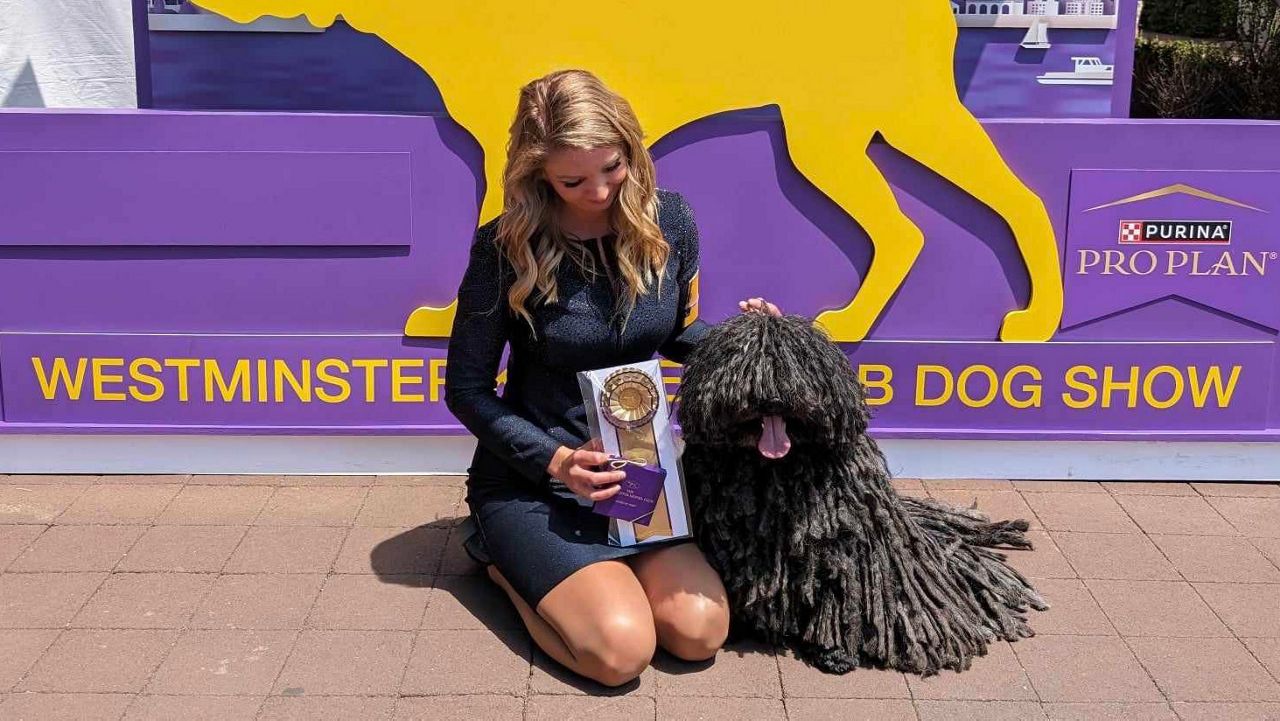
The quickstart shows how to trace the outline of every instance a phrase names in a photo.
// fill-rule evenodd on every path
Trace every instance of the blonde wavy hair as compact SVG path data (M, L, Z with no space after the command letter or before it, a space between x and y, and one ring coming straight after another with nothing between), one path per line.
M559 225L557 207L562 201L543 175L543 165L549 154L561 149L621 148L628 173L610 210L619 272L624 286L626 303L616 310L628 318L639 296L647 293L656 283L659 294L670 249L657 223L658 203L654 164L643 142L643 133L630 104L587 71L565 69L535 80L522 88L508 144L504 181L504 207L496 231L496 243L516 273L507 298L510 308L533 328L528 302L555 303L558 299L556 272L566 256L594 277L596 270L595 256L580 242L570 238Z

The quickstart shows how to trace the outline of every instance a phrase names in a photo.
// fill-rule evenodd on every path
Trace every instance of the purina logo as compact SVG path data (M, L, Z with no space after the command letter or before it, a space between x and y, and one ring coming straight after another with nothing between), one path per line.
M1127 276L1229 276L1233 277L1266 276L1272 260L1277 260L1277 251L1257 249L1237 250L1213 247L1230 245L1232 240L1233 220L1119 220L1118 242L1122 249L1076 248L1073 274L1078 275ZM1169 196L1186 196L1250 211L1266 213L1262 209L1188 185L1178 183L1085 209L1086 213Z
M1232 221L1135 221L1128 220L1120 222L1119 233L1119 244L1174 244L1223 245L1231 243Z

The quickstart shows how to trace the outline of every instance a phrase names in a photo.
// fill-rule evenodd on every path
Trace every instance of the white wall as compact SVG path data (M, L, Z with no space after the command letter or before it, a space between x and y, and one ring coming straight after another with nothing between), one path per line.
M0 0L0 107L120 108L137 106L131 0Z

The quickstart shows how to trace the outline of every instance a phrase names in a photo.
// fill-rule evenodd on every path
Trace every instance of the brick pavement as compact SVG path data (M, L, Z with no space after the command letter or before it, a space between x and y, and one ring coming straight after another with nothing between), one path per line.
M897 481L901 490L1031 519L1037 550L1009 554L1055 607L1033 617L1037 638L997 646L969 672L924 679L865 669L844 677L825 676L770 648L745 643L722 652L713 663L685 664L661 655L636 684L612 692L574 679L535 650L506 601L462 554L454 528L462 513L460 477L81 476L0 476L0 719L226 719L601 718L609 712L630 719L1265 719L1280 717L1280 485L997 481Z

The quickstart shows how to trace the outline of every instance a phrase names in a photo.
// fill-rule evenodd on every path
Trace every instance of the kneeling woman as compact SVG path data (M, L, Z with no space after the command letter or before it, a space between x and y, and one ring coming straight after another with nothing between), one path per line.
M722 583L695 545L685 540L656 547L618 548L607 543L607 520L576 499L602 500L616 494L623 472L599 472L607 457L585 446L589 433L575 372L647 360L656 352L680 363L707 329L696 317L697 232L690 209L679 194L657 190L653 165L630 105L588 72L564 70L536 80L522 89L508 147L502 215L478 230L462 284L448 352L447 406L480 441L466 484L474 531L467 549L488 564L488 575L508 593L536 643L551 657L580 674L610 686L634 680L649 663L657 645L687 661L712 657L725 641L729 607ZM502 398L494 390L501 357L509 343L507 381ZM759 298L739 304L745 312L778 312Z

